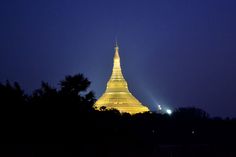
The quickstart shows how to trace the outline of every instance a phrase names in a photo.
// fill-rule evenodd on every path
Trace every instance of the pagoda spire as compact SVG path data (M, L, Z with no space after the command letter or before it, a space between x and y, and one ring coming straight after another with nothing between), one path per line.
M132 114L149 111L147 107L142 105L130 92L128 88L128 84L124 78L120 64L120 62L119 49L118 44L116 39L115 46L115 52L114 56L112 73L110 78L108 82L107 81L107 86L104 94L96 101L95 106L98 109L103 106L107 107L109 109L114 108L120 111L121 112L126 112Z
M115 51L114 60L115 58L120 59L119 54L119 48L118 43L116 38L115 43L115 49L114 47Z
M117 48L119 48L117 38L115 41L115 48L119 49Z
M115 46L115 51L113 63L113 67L112 72L111 79L124 79L121 68L120 62L119 49L118 44L116 39Z

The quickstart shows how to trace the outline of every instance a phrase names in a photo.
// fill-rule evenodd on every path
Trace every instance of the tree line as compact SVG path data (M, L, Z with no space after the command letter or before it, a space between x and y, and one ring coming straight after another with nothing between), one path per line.
M0 117L1 127L0 141L16 142L23 141L27 143L36 142L53 142L66 143L63 151L58 149L58 153L80 156L78 155L104 156L150 156L154 155L165 156L171 151L176 155L180 149L182 153L180 156L185 156L183 152L187 154L194 152L193 155L197 152L202 156L214 153L214 156L218 156L222 152L235 153L236 127L236 119L211 118L208 113L198 108L193 107L176 109L172 115L148 112L132 115L125 113L120 113L116 109L108 110L105 108L101 111L96 110L93 106L96 100L93 91L87 91L91 83L83 74L78 74L73 76L67 76L59 82L59 88L52 87L47 82L42 82L40 88L34 91L29 95L25 94L22 88L17 82L11 83L7 80L6 83L0 83ZM72 145L71 143L77 143Z

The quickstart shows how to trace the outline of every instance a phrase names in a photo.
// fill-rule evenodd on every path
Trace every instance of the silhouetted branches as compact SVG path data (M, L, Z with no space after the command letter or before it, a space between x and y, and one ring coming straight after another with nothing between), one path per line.
M103 112L95 110L92 105L95 103L95 97L93 92L87 90L91 82L81 74L71 76L66 76L64 80L60 81L60 86L58 89L51 86L47 82L42 82L41 87L34 91L30 96L25 95L19 84L15 83L11 84L8 80L5 84L0 84L0 99L2 138L14 140L18 139L25 140L35 140L40 141L44 140L61 141L75 141L82 146L89 141L94 144L90 147L84 147L89 150L93 149L101 154L105 153L104 148L109 148L112 154L115 147L119 147L120 153L128 151L126 147L135 152L136 150L140 154L149 152L154 149L159 149L159 145L178 145L195 144L200 145L205 144L209 145L226 146L236 140L236 123L235 119L210 118L206 112L198 108L193 107L187 108L180 108L175 110L172 115L154 113L149 112L132 115L125 113L121 113L114 109L100 108Z

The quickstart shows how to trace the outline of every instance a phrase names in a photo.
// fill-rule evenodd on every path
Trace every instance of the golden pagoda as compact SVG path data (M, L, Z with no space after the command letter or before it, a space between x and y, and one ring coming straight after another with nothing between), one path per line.
M112 109L113 108L118 110L122 113L126 112L127 113L134 114L149 111L149 109L141 104L130 92L126 81L123 76L120 64L119 49L119 48L116 41L114 60L112 74L109 81L108 81L105 93L96 101L95 106L98 110L100 107L104 106L108 109Z

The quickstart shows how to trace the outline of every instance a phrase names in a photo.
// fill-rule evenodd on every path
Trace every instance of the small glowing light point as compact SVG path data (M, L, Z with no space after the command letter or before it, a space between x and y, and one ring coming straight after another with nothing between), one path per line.
M166 113L170 115L172 114L172 110L168 109L166 109Z

